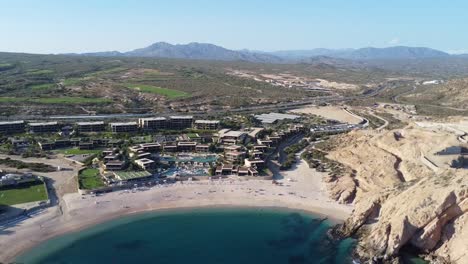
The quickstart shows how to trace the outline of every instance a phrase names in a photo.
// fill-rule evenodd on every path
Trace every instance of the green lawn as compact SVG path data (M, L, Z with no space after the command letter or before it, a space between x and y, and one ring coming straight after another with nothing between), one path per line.
M29 86L31 89L31 90L36 91L42 91L52 89L56 87L56 84L38 84Z
M0 189L0 205L12 205L31 202L47 200L48 198L47 192L44 183L40 181L36 181L34 182L21 184L20 186L17 186L13 189L10 188Z
M152 136L150 135L146 135L148 136L143 136L133 137L130 139L134 142L132 143L149 143L153 141Z
M52 70L38 70L32 69L27 72L28 75L42 75L51 74L55 72Z
M94 98L72 97L61 97L39 98L16 97L0 97L0 103L4 103L25 102L29 102L43 104L102 104L111 103L112 101L111 99L99 98Z
M141 84L126 84L125 86L128 88L138 90L144 93L150 93L162 95L167 97L171 99L185 97L189 96L189 94L185 92L154 86Z
M84 169L79 175L79 183L80 189L95 189L100 187L104 187L105 185L101 177L98 169Z
M89 154L98 154L102 151L100 150L93 149L91 150L81 150L77 148L70 148L68 149L60 149L56 151L59 153L61 153L67 155L72 155Z
M114 67L116 68L112 68L104 70L97 71L86 75L86 76L93 77L101 75L108 74L116 73L128 70L128 68L122 67Z
M71 86L80 84L83 80L84 79L78 78L68 78L62 81L62 82L64 86Z
M108 103L112 102L112 100L103 98L93 98L73 97L58 97L56 98L40 98L32 99L31 101L38 103L47 104L99 104Z
M5 70L7 70L15 67L14 66L13 64L5 63L0 63L0 71Z

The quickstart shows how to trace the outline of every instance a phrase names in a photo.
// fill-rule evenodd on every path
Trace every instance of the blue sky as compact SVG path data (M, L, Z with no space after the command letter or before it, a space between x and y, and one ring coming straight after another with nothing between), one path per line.
M78 0L0 0L0 51L44 53L80 52L114 50L125 51L146 46L154 42L163 41L174 43L203 42L217 44L231 49L276 50L324 48L355 48L371 46L382 47L398 45L417 46L425 46L452 52L468 52L468 35L466 31L468 27L468 1L442 0L298 0L279 1L271 0L238 0L234 1L212 0Z

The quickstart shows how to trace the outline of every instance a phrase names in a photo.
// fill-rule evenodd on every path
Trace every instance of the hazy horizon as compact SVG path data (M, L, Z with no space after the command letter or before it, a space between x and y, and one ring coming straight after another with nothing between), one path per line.
M50 54L94 52L116 50L122 52L144 47L156 42L162 41L174 44L184 44L192 42L209 43L235 50L245 49L267 51L292 50L308 50L316 48L341 49L350 48L404 46L432 48L450 53L468 53L468 36L459 33L468 23L464 10L468 9L468 3L460 1L451 1L450 5L419 0L409 2L400 0L387 3L368 0L350 1L333 0L329 1L314 1L294 0L283 3L262 0L227 2L222 2L206 0L194 2L186 0L164 1L113 1L105 0L97 2L89 0L77 1L68 1L48 0L42 1L21 0L9 2L2 7L4 12L0 18L0 31L5 38L0 44L0 51Z

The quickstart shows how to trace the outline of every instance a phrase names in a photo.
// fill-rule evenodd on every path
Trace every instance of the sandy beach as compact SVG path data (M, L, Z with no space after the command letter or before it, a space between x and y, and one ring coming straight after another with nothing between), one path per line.
M340 107L336 106L308 106L296 109L295 109L288 112L299 114L311 114L320 116L329 119L335 120L346 123L353 124L358 124L363 120L356 116L344 110Z
M93 195L82 196L77 193L66 194L59 206L52 207L31 218L15 223L4 225L0 231L0 261L7 262L11 261L19 254L45 240L58 235L74 231L125 215L154 210L202 207L280 207L305 211L324 216L338 222L346 218L352 211L352 206L339 204L329 199L324 185L321 180L322 174L309 168L305 162L301 160L292 170L283 172L284 179L280 180L284 186L275 185L269 180L248 180L240 178L232 178L221 180L188 182L166 185L154 186L145 190L132 190L109 193L97 196Z

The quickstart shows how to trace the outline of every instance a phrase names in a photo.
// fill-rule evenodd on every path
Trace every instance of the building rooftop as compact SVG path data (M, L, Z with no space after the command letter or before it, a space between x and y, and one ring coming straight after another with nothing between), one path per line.
M195 142L178 142L178 146L195 146L198 144Z
M161 146L160 143L155 142L151 143L143 143L138 146L145 147L150 147L157 146Z
M263 128L256 127L252 128L250 132L248 134L250 137L255 138L256 138L258 134L264 130L264 128Z
M263 123L268 124L272 124L279 120L290 119L294 120L295 119L299 118L301 116L288 114L274 113L269 113L267 114L255 115L255 118L259 120Z
M0 125L4 125L17 124L22 124L25 122L22 120L18 120L20 121L4 121L0 122Z
M56 125L59 123L55 122L40 122L36 123L29 123L29 126L39 126L52 125Z
M104 122L102 121L94 121L90 122L77 122L76 124L80 126L89 125L104 125Z
M140 120L147 121L159 121L168 120L164 117L149 117L147 118L140 118Z
M233 151L229 151L231 152L226 152L226 155L236 156L240 156L245 154L245 152Z
M135 125L136 127L137 123L135 122L119 122L115 123L110 123L110 126L120 126Z
M229 131L223 134L222 136L225 137L241 137L241 136L246 134L245 132L241 131L231 131L233 130Z
M238 168L238 172L248 173L248 168L243 166L242 166Z
M193 116L185 115L187 116L170 116L170 119L193 119Z
M217 124L221 121L215 120L197 120L196 119L195 124Z

